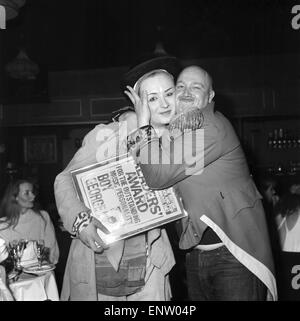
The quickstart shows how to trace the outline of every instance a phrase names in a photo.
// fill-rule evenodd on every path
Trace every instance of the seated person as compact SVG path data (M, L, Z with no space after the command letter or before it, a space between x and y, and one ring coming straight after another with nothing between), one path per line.
M36 207L35 198L36 197L33 185L29 180L14 180L7 187L3 198L0 205L0 237L4 239L8 245L11 241L23 239L26 240L44 240L45 247L49 249L49 261L55 264L58 262L59 254L58 244L57 243L54 228L49 215L46 211L40 210Z

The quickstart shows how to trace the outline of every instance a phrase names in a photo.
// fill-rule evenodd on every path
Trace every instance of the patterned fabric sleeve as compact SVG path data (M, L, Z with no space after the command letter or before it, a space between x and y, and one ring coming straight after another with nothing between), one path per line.
M77 216L75 220L73 225L72 232L73 234L78 236L80 232L81 232L83 228L87 227L90 223L92 219L90 212L86 211L84 212L80 212Z
M127 139L127 150L138 157L140 149L142 148L153 141L159 141L159 138L156 133L154 129L151 125L148 125L141 127L131 134Z

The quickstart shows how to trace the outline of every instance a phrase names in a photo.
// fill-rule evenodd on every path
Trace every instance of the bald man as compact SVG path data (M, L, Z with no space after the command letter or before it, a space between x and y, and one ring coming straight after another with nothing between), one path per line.
M253 301L270 299L277 300L277 293L272 256L265 218L260 195L251 177L240 142L230 122L219 112L214 109L214 93L211 75L198 66L189 66L182 71L177 79L176 94L177 114L169 127L169 137L163 137L160 143L148 120L145 127L145 114L141 113L138 119L140 147L137 161L139 161L148 185L153 189L161 189L172 186L177 187L183 199L185 207L189 215L188 219L182 221L182 231L179 244L180 248L187 250L186 260L188 292L190 300L236 300ZM159 164L149 163L148 150L152 153L161 155ZM142 101L135 107L145 110L146 102Z

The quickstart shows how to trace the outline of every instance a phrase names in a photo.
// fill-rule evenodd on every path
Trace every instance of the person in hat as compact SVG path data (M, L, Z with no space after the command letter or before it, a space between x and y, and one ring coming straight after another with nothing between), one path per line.
M214 94L211 76L200 66L187 66L178 76L176 86L176 116L171 121L168 129L159 140L150 122L149 92L138 96L133 88L127 86L127 92L134 105L138 118L139 131L134 132L131 139L136 141L136 160L140 165L148 186L153 189L163 189L174 185L180 192L188 217L181 220L182 228L179 244L181 249L189 250L186 256L187 285L190 300L200 301L255 300L278 299L273 260L265 216L260 195L249 172L248 166L239 140L230 122L219 112L214 110ZM149 158L149 149L152 154L159 155L152 164Z
M71 171L125 153L134 149L127 140L128 134L137 129L137 120L133 108L126 107L119 110L112 123L99 125L86 135L82 145L68 165L55 179L54 188L57 207L65 228L74 236L70 249L64 277L61 300L133 300L138 301L145 300L158 301L170 300L171 293L168 275L175 263L173 252L166 231L162 228L157 228L141 234L114 243L108 246L102 241L97 232L97 228L102 229L105 233L109 233L101 222L91 216L90 211L83 203L78 200L71 178ZM124 75L124 83L133 86L137 92L145 86L152 91L151 104L151 122L160 136L175 113L175 88L173 76L166 70L175 71L177 67L177 60L173 57L155 57L132 68Z

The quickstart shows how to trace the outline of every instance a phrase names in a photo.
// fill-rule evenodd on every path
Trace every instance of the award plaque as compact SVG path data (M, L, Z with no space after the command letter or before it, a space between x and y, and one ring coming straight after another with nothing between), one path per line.
M72 176L79 199L91 210L91 214L101 222L111 233L105 234L98 228L98 234L106 244L110 244L118 240L124 239L140 233L160 226L181 218L188 216L180 200L176 195L174 189L170 188L162 190L151 190L147 185L140 167L135 161L133 157L126 154L120 157L112 159L75 170L71 171Z

